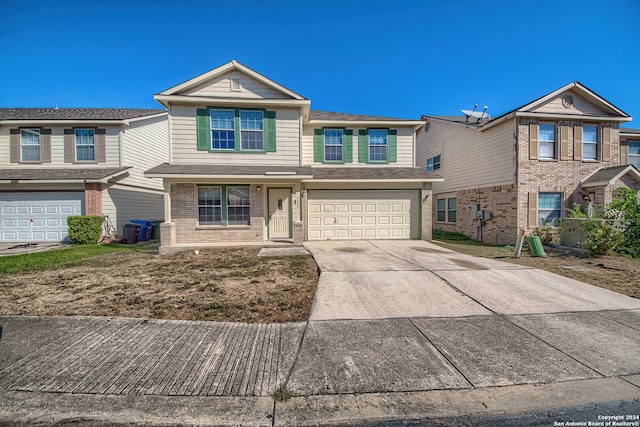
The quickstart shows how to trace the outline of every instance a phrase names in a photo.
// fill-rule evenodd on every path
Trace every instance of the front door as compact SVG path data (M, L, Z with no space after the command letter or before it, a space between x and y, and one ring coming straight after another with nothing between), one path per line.
M268 189L269 232L269 239L290 238L290 205L291 189L286 188L284 189Z

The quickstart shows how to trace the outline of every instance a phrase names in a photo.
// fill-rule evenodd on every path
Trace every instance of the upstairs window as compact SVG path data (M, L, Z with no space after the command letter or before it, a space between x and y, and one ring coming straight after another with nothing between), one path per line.
M24 162L40 162L40 129L20 129L21 161Z
M324 129L324 152L325 156L324 160L328 162L343 162L343 129Z
M383 129L378 130L369 130L369 162L387 162L387 130Z
M235 150L235 125L234 110L211 110L211 121L212 143L212 148L216 150Z
M441 168L441 157L442 156L438 155L427 159L427 171L433 171Z
M598 129L596 125L583 125L583 160L598 160Z
M633 165L640 169L640 141L629 141L628 146L628 162Z
M259 111L240 111L240 123L241 145L241 150L257 150L262 151L264 147L263 138L263 112Z
M556 139L555 124L547 123L540 123L539 126L539 159L556 159Z
M74 129L75 139L75 145L76 161L95 161L95 129Z

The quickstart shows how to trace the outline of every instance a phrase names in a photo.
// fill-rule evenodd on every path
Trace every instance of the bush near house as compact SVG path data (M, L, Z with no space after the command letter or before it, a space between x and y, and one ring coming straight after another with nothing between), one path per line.
M99 242L102 232L102 227L103 219L101 216L89 215L82 215L80 216L71 216L67 218L68 228L68 238L75 244L96 244Z
M593 255L609 255L614 253L635 258L640 258L640 204L637 193L633 190L628 188L617 188L614 193L615 199L603 209L598 211L598 215L585 221L582 228L586 233L586 246ZM568 218L585 218L589 216L575 204L568 212Z

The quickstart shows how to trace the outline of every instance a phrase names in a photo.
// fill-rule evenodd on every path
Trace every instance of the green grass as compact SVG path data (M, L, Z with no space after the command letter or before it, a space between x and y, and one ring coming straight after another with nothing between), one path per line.
M13 273L24 271L42 270L102 255L125 250L137 250L134 246L110 244L104 244L102 245L79 245L64 249L60 249L17 255L0 257L0 274Z
M462 241L477 242L460 233L455 232L451 232L440 230L433 230L432 238L437 240L458 241Z

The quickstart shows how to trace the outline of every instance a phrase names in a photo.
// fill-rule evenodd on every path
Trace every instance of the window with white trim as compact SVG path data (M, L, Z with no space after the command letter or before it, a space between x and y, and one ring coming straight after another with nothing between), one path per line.
M640 141L628 141L628 163L633 165L640 169Z
M241 150L257 150L262 151L264 147L263 130L263 111L239 111L240 119L240 124L241 146Z
M538 225L542 226L546 225L555 226L562 215L562 207L563 193L553 192L540 192L538 195Z
M582 129L583 131L583 160L598 160L598 127L595 125L583 125Z
M427 159L427 171L433 171L441 168L441 155L438 155Z
M227 200L227 221L228 225L250 225L250 190L249 186L226 186Z
M20 137L21 151L21 161L26 162L40 162L40 129L21 129L20 131L21 139Z
M437 222L444 222L455 223L457 218L457 198L438 198L437 201Z
M250 225L250 186L246 185L199 185L197 190L198 192L198 221L199 225L212 225L225 226Z
M212 109L210 113L211 115L212 149L217 150L235 150L235 119L233 110L214 110Z
M551 123L539 123L539 159L556 159L556 128L555 124Z
M222 187L218 186L198 186L198 217L200 225L222 225Z
M76 161L95 161L95 129L74 129L75 139L75 145Z
M330 162L342 162L343 158L343 129L324 129L324 149L325 161Z
M387 129L369 129L369 162L387 162Z

